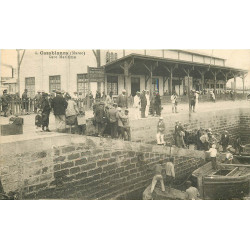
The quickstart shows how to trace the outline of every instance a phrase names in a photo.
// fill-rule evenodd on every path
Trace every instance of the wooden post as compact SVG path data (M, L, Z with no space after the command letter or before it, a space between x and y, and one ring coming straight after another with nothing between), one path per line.
M190 71L191 70L187 69L188 84L188 97L189 109L189 113L190 115L192 110L191 109L190 94Z
M183 71L186 73L188 82L188 89L187 93L188 91L188 96L189 110L189 116L190 116L192 111L191 108L190 92L190 69L187 69L183 68Z
M242 77L243 87L243 96L245 93L245 89L244 91L245 87L245 75L243 73Z
M226 87L227 84L228 79L227 78L228 74L226 72L225 77L225 92L227 88L227 85Z
M203 71L201 74L202 79L201 77L201 85L203 91L204 89L205 76L204 78L205 73Z
M18 94L20 97L20 65L19 67L20 59L20 51L21 50L17 49L17 84Z
M217 73L215 71L214 76L214 94L216 94L216 87L217 77Z
M170 71L170 76L169 80L170 78L170 83L169 88L170 86L169 93L171 96L172 94L172 82L173 74L173 70L171 66Z
M87 67L88 77L88 84L87 99L87 109L90 108L90 95L89 97L90 91L90 83L89 70L89 66Z
M236 75L234 75L234 96L236 92Z

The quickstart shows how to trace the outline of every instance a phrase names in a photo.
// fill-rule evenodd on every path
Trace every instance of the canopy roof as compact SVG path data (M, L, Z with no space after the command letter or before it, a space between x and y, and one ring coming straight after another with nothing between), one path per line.
M159 76L168 77L172 71L172 76L177 77L183 77L187 76L187 71L189 72L191 77L200 78L203 73L205 79L214 79L215 75L217 80L227 80L234 77L242 76L248 73L248 71L241 69L229 67L189 61L159 57L137 54L130 54L112 62L108 63L104 65L106 73L114 74L118 74L147 75L151 74L154 76Z

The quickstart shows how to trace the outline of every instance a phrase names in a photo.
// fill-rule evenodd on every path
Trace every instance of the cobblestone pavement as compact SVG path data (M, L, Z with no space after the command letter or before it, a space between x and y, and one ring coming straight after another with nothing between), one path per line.
M217 110L222 110L229 109L237 107L249 107L249 111L250 109L250 102L248 101L234 101L236 102L230 101L220 101L222 102L218 102L214 103L210 102L199 103L197 106L196 111L197 113L210 111ZM32 115L28 115L20 116L24 118L24 125L23 129L24 135L31 136L31 135L35 136L37 134L34 123L35 123L35 114L30 114ZM168 114L171 116L179 116L177 115L189 112L189 109L188 104L179 104L178 107L178 113L179 114L172 113L171 103L163 106L162 115L164 115L164 117ZM51 112L50 119L50 130L54 131L55 127L55 121L54 116ZM135 110L134 108L130 108L130 119L133 120L135 119ZM9 122L9 118L1 117L0 120L0 124L8 124ZM91 111L87 111L86 114L86 118L89 118L93 116L93 112ZM42 133L49 134L44 132L40 132L39 135ZM5 137L4 140L6 139L7 141L7 137ZM159 119L156 116L155 119ZM148 118L143 118L146 119ZM2 139L3 141L3 136Z

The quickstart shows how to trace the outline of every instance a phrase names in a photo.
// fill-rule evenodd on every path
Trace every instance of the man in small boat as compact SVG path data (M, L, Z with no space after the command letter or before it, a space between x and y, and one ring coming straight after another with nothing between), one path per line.
M186 183L187 189L186 188L187 198L189 200L199 200L198 196L199 197L200 196L199 192L197 188L193 187L191 181L187 181Z
M243 149L241 140L240 136L237 136L237 137L234 142L234 147L236 155L237 154L241 154L241 153Z
M163 180L162 172L162 168L160 164L156 164L155 167L154 172L154 176L152 182L151 189L151 193L153 193L155 186L157 183L157 181L160 181L161 185L161 188L163 192L165 192L165 188Z
M222 134L220 142L222 146L223 150L223 152L226 152L227 148L229 144L229 136L228 131L224 131L224 133Z
M230 153L230 149L233 147L229 146L227 148L227 152L225 158L225 162L224 163L228 164L232 164L233 162L233 156L231 152Z
M211 148L207 151L210 155L211 162L212 164L212 168L215 170L217 170L217 165L216 161L217 153L216 145L214 143Z

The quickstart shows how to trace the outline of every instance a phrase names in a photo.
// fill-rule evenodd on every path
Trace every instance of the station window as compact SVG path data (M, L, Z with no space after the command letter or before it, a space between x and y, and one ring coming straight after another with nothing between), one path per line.
M82 94L83 97L85 97L88 92L88 81L87 74L77 74L77 92Z
M57 91L55 90L61 90L61 76L59 75L55 75L57 76L49 76L49 89L51 94L53 91L53 90Z
M27 93L28 97L33 98L35 97L35 77L27 77L29 78L25 78L25 87L28 91Z
M108 75L107 78L107 93L109 94L111 91L113 94L114 95L118 95L118 76L116 76Z

